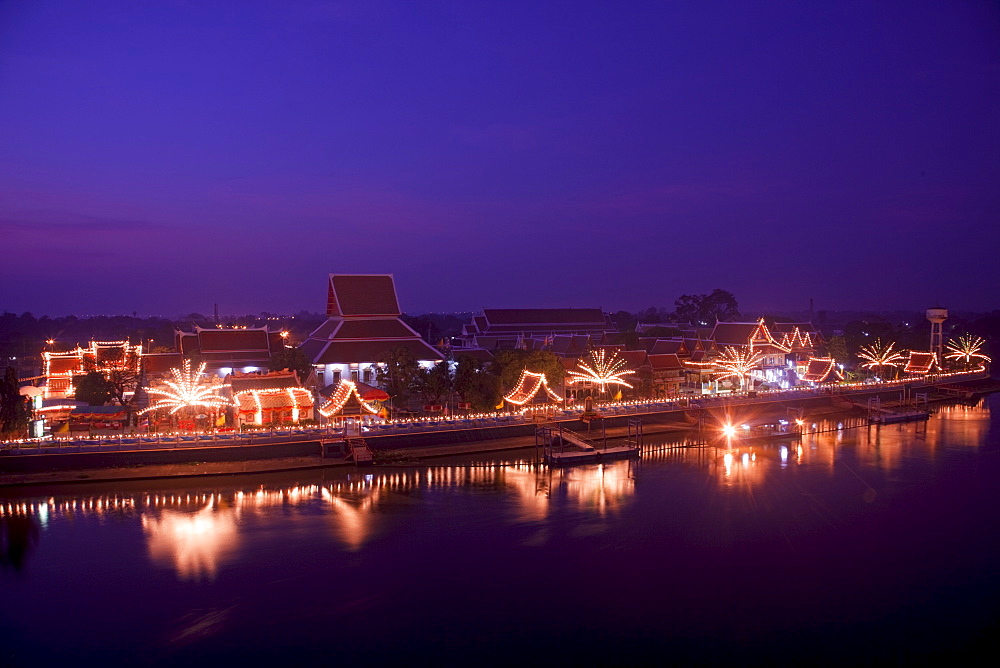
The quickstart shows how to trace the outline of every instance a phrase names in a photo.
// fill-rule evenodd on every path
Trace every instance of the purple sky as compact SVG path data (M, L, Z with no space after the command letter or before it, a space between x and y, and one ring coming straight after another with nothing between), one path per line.
M402 307L410 313L518 306L598 306L611 310L671 305L678 295L729 288L746 309L816 309L1000 308L1000 9L995 2L670 3L650 2L184 2L2 0L0 18L0 310L41 314L102 313L178 314L219 308L224 312L323 310L327 273L395 273Z

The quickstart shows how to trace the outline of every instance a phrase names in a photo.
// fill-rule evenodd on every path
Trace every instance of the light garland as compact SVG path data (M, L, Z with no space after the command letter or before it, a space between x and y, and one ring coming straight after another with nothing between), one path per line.
M858 357L868 361L861 365L862 367L880 370L885 367L902 367L906 356L902 351L894 351L895 342L890 343L888 346L883 346L878 337L875 342L867 347L862 347L858 353Z
M329 418L340 412L352 396L356 397L357 401L362 409L371 414L379 414L379 408L365 401L358 392L356 384L352 380L341 379L337 387L332 394L330 398L319 410L320 414L327 418Z
M196 372L192 370L190 360L184 360L181 369L175 368L171 369L172 380L164 380L162 386L145 388L148 393L163 396L157 402L139 412L140 415L160 409L169 408L171 416L183 408L196 406L212 409L234 406L233 402L218 393L224 387L207 378L204 372L207 363L202 363Z
M741 390L744 386L745 381L760 364L764 358L763 354L755 351L752 345L746 348L738 348L731 346L727 346L720 357L715 360L715 364L722 369L716 372L719 376L718 380L729 378L739 378ZM759 323L763 326L763 322Z
M937 354L934 352L910 351L908 362L903 372L918 375L923 375L928 374L933 367L937 364Z
M991 358L980 352L985 342L983 338L966 333L957 339L949 341L946 347L949 351L944 358L971 364L973 359L980 359L987 363L991 362Z
M837 361L833 358L814 358L810 357L808 361L806 373L801 378L808 382L820 383L827 381L832 372L837 380L843 380L843 376L835 367ZM812 371L814 364L819 367L817 371Z
M635 374L635 370L625 369L626 362L617 356L617 352L613 351L610 359L606 355L606 351L602 348L590 353L592 365L577 361L577 366L582 371L570 371L566 373L571 377L569 383L592 382L598 385L603 394L606 390L606 386L610 384L633 388L631 384L623 380L621 376Z
M539 391L544 390L548 397L555 402L560 402L564 400L549 388L546 377L544 373L535 373L524 369L522 371L517 386L507 395L503 399L518 406L522 406L535 397Z

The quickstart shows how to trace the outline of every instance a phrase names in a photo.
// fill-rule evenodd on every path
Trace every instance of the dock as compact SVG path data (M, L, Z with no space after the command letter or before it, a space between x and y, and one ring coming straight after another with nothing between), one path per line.
M536 449L540 440L544 451L543 460L551 466L568 466L634 457L639 456L642 443L641 421L637 420L630 420L628 434L624 444L618 445L609 445L605 434L600 443L577 432L561 426L555 428L552 423L536 428Z

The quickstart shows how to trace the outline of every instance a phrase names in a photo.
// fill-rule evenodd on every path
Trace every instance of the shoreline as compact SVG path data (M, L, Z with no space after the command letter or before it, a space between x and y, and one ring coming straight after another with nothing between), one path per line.
M349 458L323 458L318 439L301 442L297 445L315 447L315 454L298 454L294 456L246 457L222 461L199 461L197 456L208 450L126 451L99 453L82 453L84 457L96 455L117 456L128 462L129 455L149 455L173 453L177 459L186 461L137 463L133 465L113 465L0 473L0 490L108 482L179 478L212 477L262 473L274 473L356 466ZM398 453L402 458L416 460L456 456L495 453L534 447L534 422L518 426L532 431L532 435L524 434L463 440L437 445L421 443L429 438L441 443L438 436L448 432L433 432L413 435L417 439L413 444L397 443L394 448L392 437L380 436L367 437L374 451ZM861 409L834 404L834 399L852 395L858 398L888 393L884 391L864 394L836 394L790 400L764 401L716 405L705 408L709 414L730 410L757 411L773 415L789 408L789 404L812 405L810 415L821 418L856 413ZM656 417L653 421L643 423L644 435L684 434L698 435L698 425L683 421L684 410L634 416L622 415L606 418L607 439L620 439L626 435L627 428L623 423L631 417ZM12 455L33 464L30 458L53 457L72 457L78 453ZM959 400L954 397L940 396L929 400L936 404ZM580 430L580 421L565 421L563 425ZM602 430L596 427L590 434L595 438L601 438ZM987 393L998 390L991 383L983 392ZM461 437L460 430L451 430L451 437ZM251 455L242 447L235 454ZM374 466L392 466L391 461ZM990 378L966 383L981 383Z

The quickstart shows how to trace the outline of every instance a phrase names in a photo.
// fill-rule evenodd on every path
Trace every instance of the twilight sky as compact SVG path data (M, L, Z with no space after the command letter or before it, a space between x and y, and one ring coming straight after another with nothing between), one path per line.
M0 9L0 310L41 314L211 312L214 302L225 312L323 310L327 273L395 273L402 308L411 313L519 306L597 306L612 310L671 305L678 294L730 289L745 309L802 310L813 296L817 309L1000 308L1000 5L991 1L810 2L535 2L116 1L2 0Z

